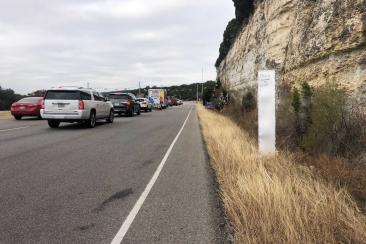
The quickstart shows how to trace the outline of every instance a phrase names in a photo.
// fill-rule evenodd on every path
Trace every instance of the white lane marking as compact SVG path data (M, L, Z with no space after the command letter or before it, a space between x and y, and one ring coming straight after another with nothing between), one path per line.
M151 190L159 176L171 152L173 148L184 128L192 111L193 108L191 108L180 130L175 138L171 144L165 155L155 172L145 189L129 214L123 223L121 227L115 236L111 243L112 244L120 244L122 241L133 222L138 213Z
M19 127L15 128L7 129L0 130L0 132L5 132L19 130L28 128L31 126L27 126L23 127Z

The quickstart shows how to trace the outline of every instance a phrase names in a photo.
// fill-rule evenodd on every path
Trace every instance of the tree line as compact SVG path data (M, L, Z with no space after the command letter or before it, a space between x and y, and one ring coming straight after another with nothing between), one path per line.
M11 104L25 97L30 96L42 97L44 96L46 91L44 90L38 90L27 95L23 95L15 93L14 90L7 88L9 89L5 89L0 86L0 110L10 110Z
M135 94L137 96L142 95L140 96L147 97L148 95L148 90L151 89L166 89L167 91L168 97L174 97L178 99L185 100L196 100L197 98L197 84L198 86L198 97L201 99L206 98L206 100L209 100L212 96L216 85L216 81L206 81L203 85L203 95L202 92L202 83L198 83L178 85L172 86L167 87L147 86L144 88L138 89L126 90L116 91L119 92L127 92Z
M204 91L202 95L202 83L198 83L179 85L166 87L158 87L154 86L152 87L148 86L144 88L140 89L141 95L146 97L148 94L148 89L153 88L159 88L166 89L169 97L174 97L183 100L197 100L197 84L198 84L198 94L199 98L206 101L210 101L213 95L216 84L216 81L208 81L203 83ZM11 104L25 97L30 96L42 97L46 94L46 90L38 90L27 95L21 95L16 93L11 89L3 89L0 85L0 110L10 110ZM120 92L129 92L133 93L138 96L139 92L139 89L132 89L134 90L122 91Z

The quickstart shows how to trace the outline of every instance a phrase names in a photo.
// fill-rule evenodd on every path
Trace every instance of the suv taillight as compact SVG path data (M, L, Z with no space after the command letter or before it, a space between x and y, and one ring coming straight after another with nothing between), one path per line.
M41 101L41 109L45 109L45 101L43 98Z
M84 110L85 108L84 101L83 100L79 100L79 110Z
M132 107L132 103L131 100L128 100L127 104L129 109L130 108Z

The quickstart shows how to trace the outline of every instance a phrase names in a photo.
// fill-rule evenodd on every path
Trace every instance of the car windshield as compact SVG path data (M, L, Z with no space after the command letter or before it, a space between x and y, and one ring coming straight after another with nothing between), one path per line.
M18 101L18 102L23 103L37 103L43 98L35 97L26 97L28 98L24 98Z
M81 98L80 92L78 91L67 91L62 90L58 91L48 91L45 97L45 99L50 100L80 100Z
M128 95L124 94L109 94L109 95L108 97L112 100L129 100L130 98Z

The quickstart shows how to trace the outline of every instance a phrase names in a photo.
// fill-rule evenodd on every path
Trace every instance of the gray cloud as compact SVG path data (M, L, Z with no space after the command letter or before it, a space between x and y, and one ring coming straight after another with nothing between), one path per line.
M234 9L231 1L225 0L106 0L66 0L54 1L32 0L2 0L0 4L0 86L12 88L21 93L25 93L58 85L84 85L89 81L95 88L118 88L137 87L138 81L142 80L142 85L172 85L201 80L201 67L205 68L205 79L214 79L216 75L214 65L223 31L227 23L234 15Z

